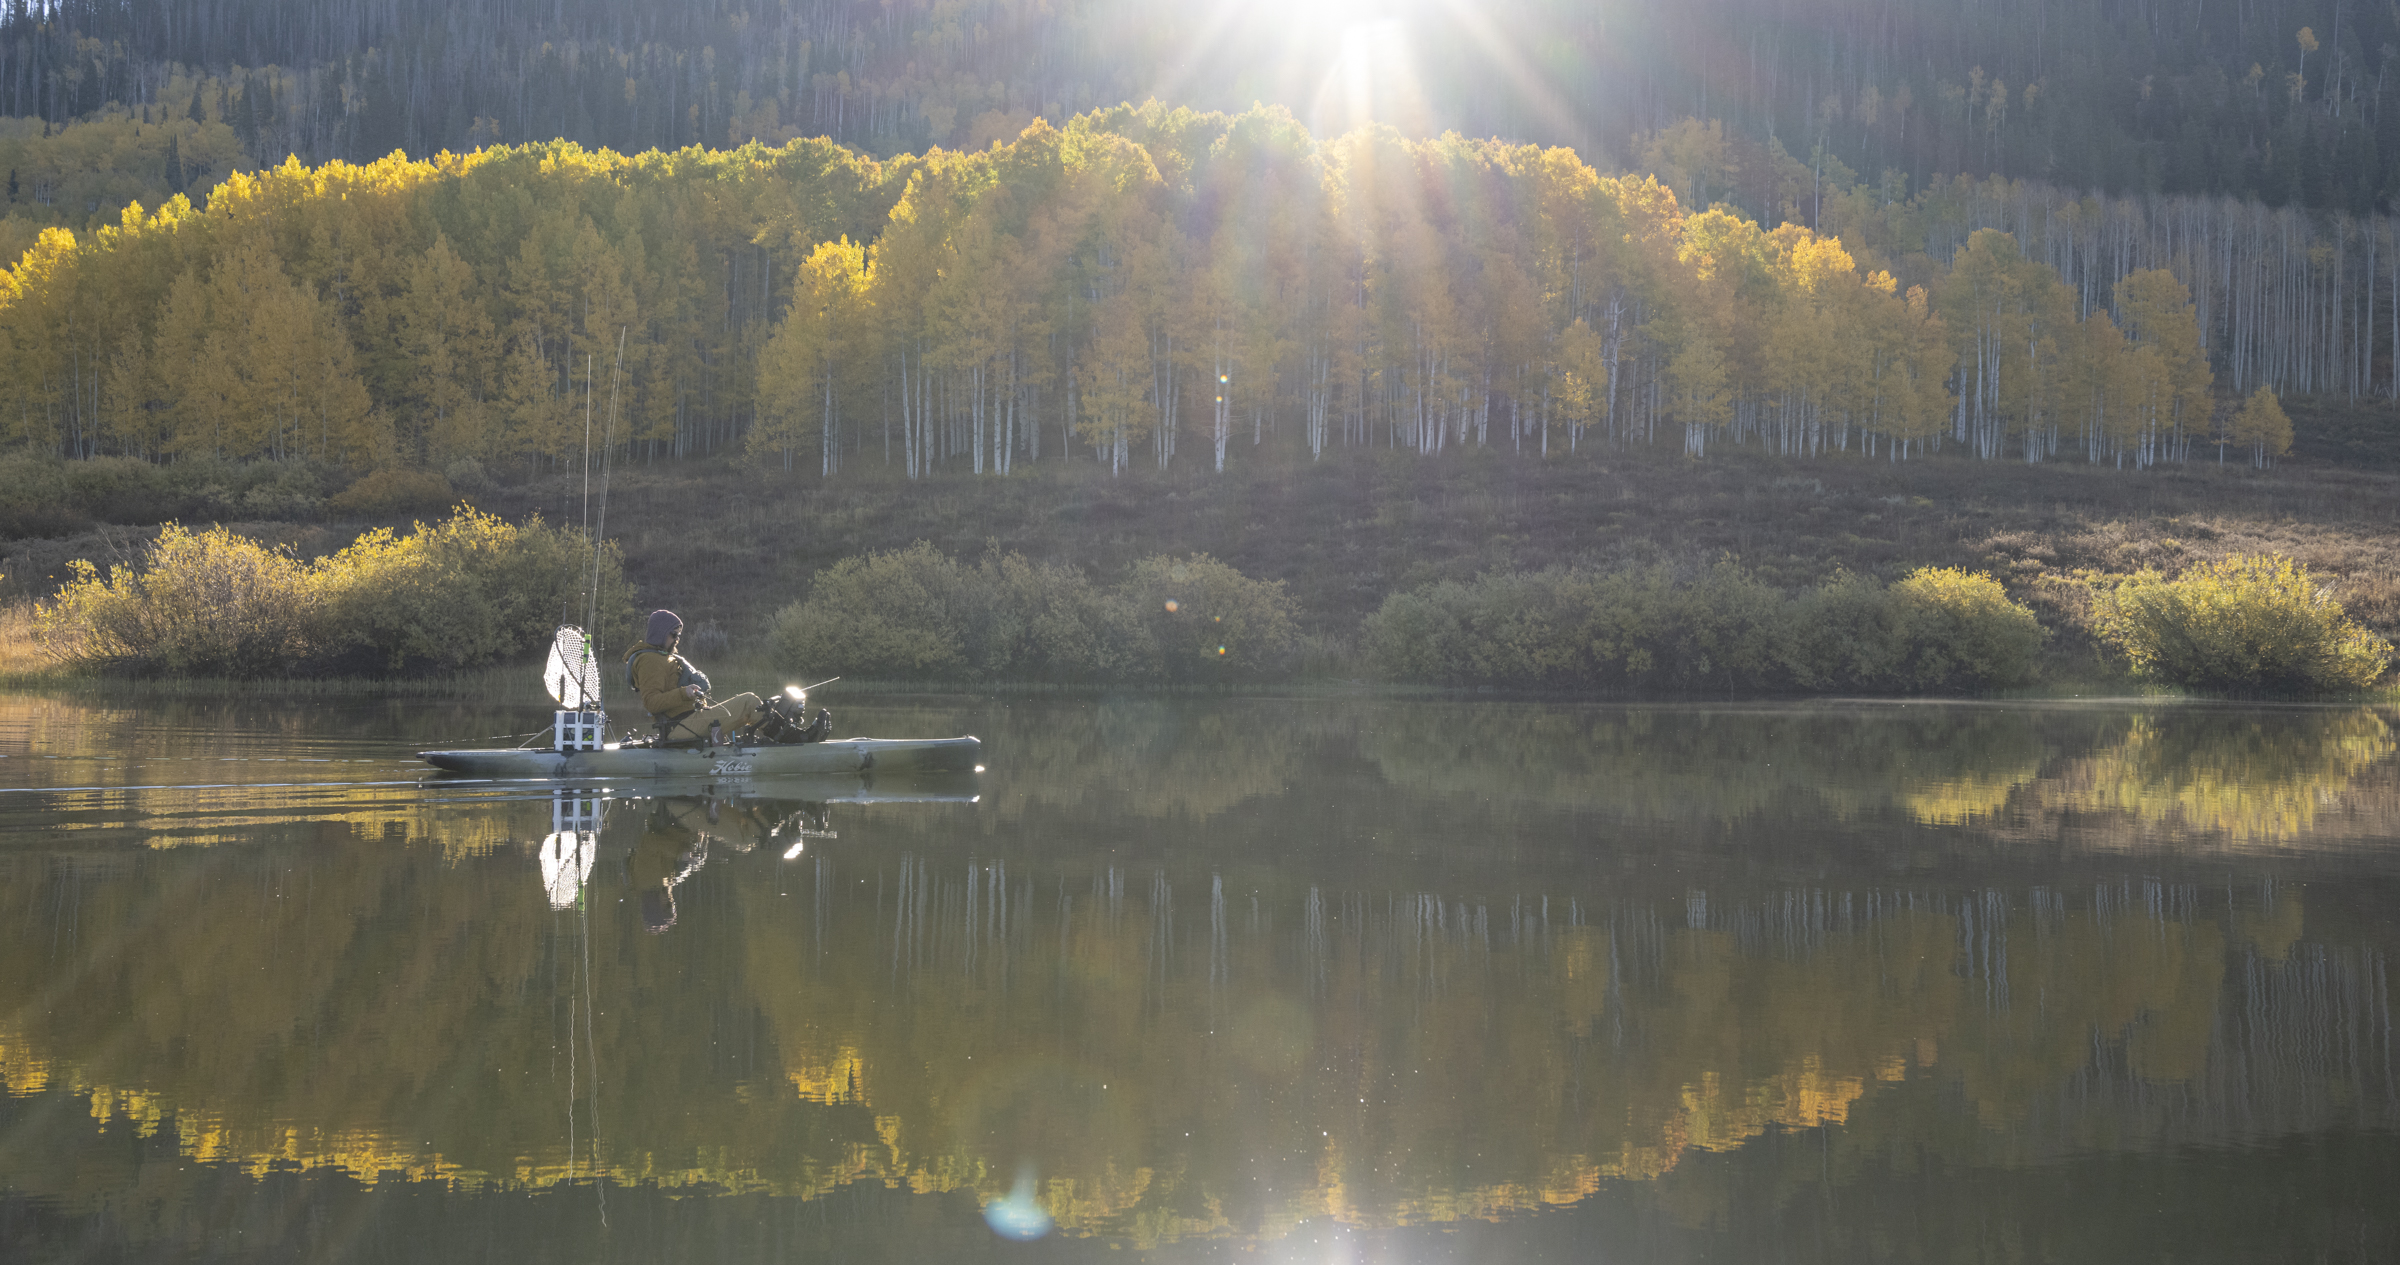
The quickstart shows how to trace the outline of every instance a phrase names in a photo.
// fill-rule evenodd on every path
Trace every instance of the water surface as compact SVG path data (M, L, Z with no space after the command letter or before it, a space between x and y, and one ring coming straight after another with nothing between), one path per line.
M2400 1251L2400 1099L2387 965L2400 935L2400 748L2389 713L2356 709L2101 705L1580 706L1327 700L890 700L851 704L842 728L884 736L982 735L990 769L978 778L539 785L432 775L410 752L530 727L525 710L472 702L95 702L0 697L0 1235L14 1260L911 1260L938 1257L1379 1260L2387 1259Z

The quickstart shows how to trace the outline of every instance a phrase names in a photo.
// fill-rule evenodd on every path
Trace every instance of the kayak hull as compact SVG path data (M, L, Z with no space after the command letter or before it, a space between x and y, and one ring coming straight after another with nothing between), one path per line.
M968 736L943 739L835 739L803 744L722 745L711 747L604 747L598 750L512 749L429 750L417 753L425 761L447 771L491 777L555 778L686 777L725 777L979 771L981 765L980 740Z

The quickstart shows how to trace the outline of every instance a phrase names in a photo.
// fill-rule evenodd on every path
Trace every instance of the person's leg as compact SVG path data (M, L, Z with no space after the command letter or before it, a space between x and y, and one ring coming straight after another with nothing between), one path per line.
M719 727L719 741L731 741L737 730L752 723L757 719L760 709L758 696L752 693L744 693L707 707L696 709L679 720L669 738L678 741L691 738L707 738L712 721Z

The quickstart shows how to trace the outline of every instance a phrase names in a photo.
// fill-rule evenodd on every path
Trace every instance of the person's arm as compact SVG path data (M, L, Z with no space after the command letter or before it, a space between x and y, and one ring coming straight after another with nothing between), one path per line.
M654 715L679 715L691 709L697 704L682 684L680 668L676 659L662 652L643 653L634 660L633 677L644 707Z

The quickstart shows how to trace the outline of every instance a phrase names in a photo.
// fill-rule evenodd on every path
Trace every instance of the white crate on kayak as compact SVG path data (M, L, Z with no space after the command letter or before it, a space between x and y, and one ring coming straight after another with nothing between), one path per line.
M562 710L554 712L554 749L561 751L596 751L603 747L605 739L606 717L603 711L572 711Z

